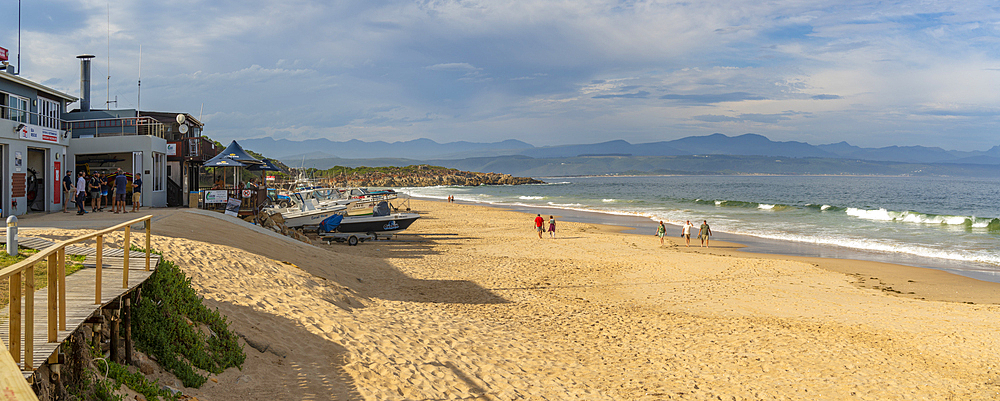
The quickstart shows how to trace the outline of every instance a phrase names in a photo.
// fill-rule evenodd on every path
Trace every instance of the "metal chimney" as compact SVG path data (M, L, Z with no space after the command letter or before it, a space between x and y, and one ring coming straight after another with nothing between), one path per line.
M89 112L91 104L90 101L91 77L91 59L95 57L94 55L84 54L76 57L81 60L81 88L80 111L83 112Z

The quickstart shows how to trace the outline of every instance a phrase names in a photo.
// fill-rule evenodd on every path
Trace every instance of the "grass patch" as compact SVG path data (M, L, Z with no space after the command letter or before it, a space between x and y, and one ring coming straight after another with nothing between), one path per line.
M0 247L0 269L10 266L38 253L36 249L19 248L19 256L9 256L5 244ZM48 265L47 260L36 264L34 271L34 281L36 291L47 287L48 281ZM84 268L83 263L85 256L66 255L66 272L67 276L76 272ZM5 306L9 304L9 280L0 280L0 306Z
M217 374L230 367L241 368L246 356L235 334L229 330L227 320L215 310L209 310L191 287L190 279L172 262L162 260L153 275L142 284L141 298L134 294L132 327L136 348L155 358L163 368L173 373L187 387L199 388L208 378L200 374L195 369ZM202 332L201 327L208 327L208 333Z

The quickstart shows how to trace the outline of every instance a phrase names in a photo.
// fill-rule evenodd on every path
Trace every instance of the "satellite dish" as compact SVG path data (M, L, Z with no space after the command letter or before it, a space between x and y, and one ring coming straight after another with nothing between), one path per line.
M176 120L178 124L184 124L184 123L186 120L186 116L183 114L179 114L176 116Z
M186 124L182 124L179 128L179 132L182 134L186 134L187 133L189 129L187 125ZM184 115L179 115L182 116Z

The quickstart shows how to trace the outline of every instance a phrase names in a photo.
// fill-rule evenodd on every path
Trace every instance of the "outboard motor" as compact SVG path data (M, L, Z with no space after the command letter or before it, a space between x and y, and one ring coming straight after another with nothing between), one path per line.
M384 216L388 216L390 213L390 209L387 201L380 201L373 209L373 216L375 217Z

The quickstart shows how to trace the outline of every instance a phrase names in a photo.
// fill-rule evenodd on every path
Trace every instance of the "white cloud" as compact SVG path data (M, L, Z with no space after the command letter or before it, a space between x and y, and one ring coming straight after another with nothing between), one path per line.
M120 107L136 106L139 45L142 49L143 108L195 112L205 105L207 133L220 139L277 134L298 138L329 136L335 139L404 140L423 136L442 141L458 140L489 141L516 138L540 145L620 138L635 142L718 132L737 134L750 130L779 139L807 138L821 143L854 137L858 145L911 144L986 148L1000 143L994 131L1000 56L994 51L1000 36L1000 13L992 2L979 0L957 3L794 0L673 2L669 1L542 0L532 1L457 0L313 2L308 0L223 2L212 0L186 0L164 3L121 1L111 9L109 68L107 0L42 0L32 2L22 37L24 76L72 94L79 92L77 54L94 53L94 98L118 96ZM0 22L0 45L13 50L17 31ZM10 4L3 4L0 15L11 15Z

